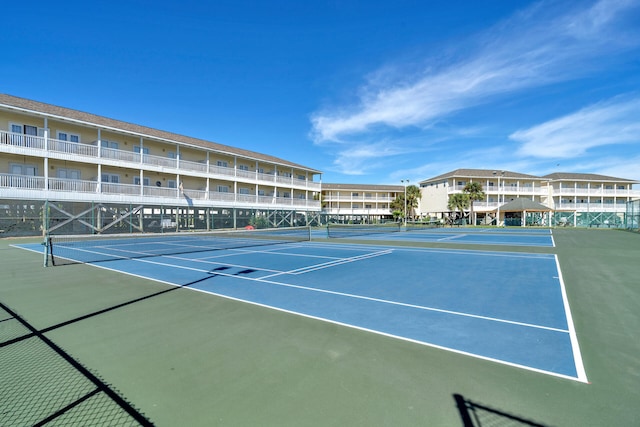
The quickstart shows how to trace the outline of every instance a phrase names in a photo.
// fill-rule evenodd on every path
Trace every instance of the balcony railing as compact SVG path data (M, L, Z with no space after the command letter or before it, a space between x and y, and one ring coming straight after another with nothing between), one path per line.
M227 180L237 178L247 181L281 186L285 185L319 192L322 183L292 177L237 169L233 167L227 167L215 165L209 165L204 161L197 161L156 156L117 149L103 147L99 149L97 140L90 144L77 143L49 138L13 133L0 130L0 151L7 151L18 154L47 156L67 160L85 161L96 164L101 160L115 162L117 166L138 169L148 169L152 170L163 169L164 173L170 170L176 173L195 173L214 178L218 177Z
M133 200L138 197L143 198L167 199L167 203L176 203L177 201L192 200L215 202L223 202L228 204L261 205L273 205L302 207L320 209L320 202L312 199L267 196L201 190L203 189L188 189L164 188L152 186L144 186L133 184L113 183L57 178L45 178L41 176L34 176L7 174L0 174L0 189L10 189L16 191L12 196L36 197L44 199L50 199L55 198L57 193L72 193L79 200L85 200L87 196L94 200L99 200L103 196L111 196L115 195Z

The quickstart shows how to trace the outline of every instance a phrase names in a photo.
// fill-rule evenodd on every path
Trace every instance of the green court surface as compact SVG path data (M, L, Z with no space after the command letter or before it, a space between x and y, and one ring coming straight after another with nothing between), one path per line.
M0 426L27 425L50 419L50 425L102 425L215 426L525 426L640 426L640 339L640 235L621 231L560 229L552 231L556 247L533 248L421 242L421 246L472 250L523 251L557 254L589 383L560 378L297 315L197 292L85 265L42 268L42 256L9 246L29 240L15 239L0 240L0 375ZM32 331L32 338L17 339Z

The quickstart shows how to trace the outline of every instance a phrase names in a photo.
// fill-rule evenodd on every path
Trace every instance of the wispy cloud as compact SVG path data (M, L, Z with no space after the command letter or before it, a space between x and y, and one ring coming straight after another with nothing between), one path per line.
M464 52L458 51L458 59L445 62L432 60L422 66L419 72L414 72L416 64L392 64L372 74L367 82L357 89L358 96L353 102L321 110L311 116L312 129L311 136L317 144L335 148L338 153L335 166L344 172L358 163L363 167L355 169L365 172L367 155L360 148L374 138L418 129L426 134L444 120L462 111L538 87L585 76L598 68L602 58L640 45L640 37L627 25L621 25L627 9L638 6L638 2L630 0L600 0L580 9L561 10L563 3L541 2L469 40ZM388 149L403 139L398 136L376 144L376 148ZM346 143L351 147L347 150L341 149Z
M410 126L421 126L457 111L484 103L497 96L572 78L587 70L581 66L584 62L639 42L629 35L625 35L614 23L630 7L637 6L636 2L621 0L601 0L585 10L572 10L561 16L549 17L546 5L540 4L519 14L479 36L482 45L466 59L439 67L435 64L428 64L424 71L407 82L400 66L393 67L400 75L382 79L361 88L359 100L354 105L318 112L311 117L315 141L340 141L342 137L368 131L377 125L399 128Z
M510 135L510 139L522 143L517 153L522 156L529 156L545 158L568 158L578 156L596 147L618 144L640 143L640 98L617 97L611 100L592 105L572 114L537 125L527 129L517 131Z

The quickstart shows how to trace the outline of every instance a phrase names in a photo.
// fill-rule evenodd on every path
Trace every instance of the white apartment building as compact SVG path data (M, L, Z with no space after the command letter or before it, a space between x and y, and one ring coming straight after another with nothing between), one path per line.
M484 200L474 202L473 208L477 216L477 223L495 223L495 217L500 214L499 223L508 225L519 222L518 213L499 211L499 207L519 198L524 198L548 207L552 212L555 225L562 223L577 226L618 226L623 223L627 202L640 197L640 191L633 188L638 181L594 174L566 173L554 173L543 176L536 176L509 171L480 169L459 169L419 182L422 195L420 211L422 216L442 217L450 213L447 206L450 194L461 193L465 185L470 182L479 182L482 186L485 196Z
M323 213L339 221L376 221L393 219L390 203L400 194L404 192L404 187L400 185L378 185L356 184L342 184L322 183L322 201Z
M319 199L321 172L280 158L70 109L12 96L0 94L0 204L10 210L13 201L78 203L136 205L138 212L148 212L147 206L167 207L163 221L173 224L172 217L179 222L181 214L198 218L206 216L207 225L213 225L215 216L223 213L234 220L231 226L244 226L235 222L240 210L245 217L248 212L280 212L280 216L293 223L293 217L319 214L321 207ZM102 225L97 225L91 232L100 232ZM67 212L70 219L78 213Z

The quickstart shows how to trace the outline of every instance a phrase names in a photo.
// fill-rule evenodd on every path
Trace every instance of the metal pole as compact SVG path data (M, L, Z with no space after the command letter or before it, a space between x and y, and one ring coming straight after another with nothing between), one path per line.
M404 225L406 228L407 222L407 183L409 182L408 178L407 180L401 180L401 181L404 185Z

